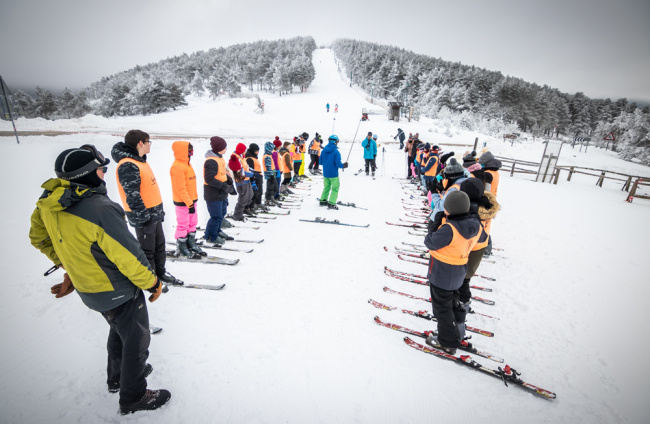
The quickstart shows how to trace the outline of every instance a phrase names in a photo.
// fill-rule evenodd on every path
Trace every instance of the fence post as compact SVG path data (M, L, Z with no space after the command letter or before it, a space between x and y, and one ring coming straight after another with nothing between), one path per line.
M556 185L557 185L561 169L562 168L556 168L555 171L556 173L553 184Z
M630 184L631 184L632 176L628 176L628 178L621 191L624 191L629 192Z
M570 169L569 174L567 180L568 181L570 181L573 173L574 172L574 168L573 165Z
M602 171L602 172L597 183L597 184L601 188L603 183L605 175L605 171Z
M515 168L516 160L514 160L513 163L510 176L512 177L514 173Z

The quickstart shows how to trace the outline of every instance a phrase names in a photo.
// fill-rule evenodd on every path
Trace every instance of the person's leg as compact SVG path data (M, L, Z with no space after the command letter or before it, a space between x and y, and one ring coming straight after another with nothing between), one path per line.
M120 382L121 374L122 348L123 347L121 339L115 329L115 327L107 318L107 321L110 327L107 343L108 360L107 369L107 383L110 387L113 385L117 386Z
M453 308L453 291L444 290L431 285L430 287L433 313L438 322L438 335L437 339L443 347L457 348L460 346L459 334L455 319Z
M244 184L237 187L238 194L238 198L233 214L233 219L238 220L242 220L243 216L243 212L248 203L250 199L244 195L247 191L246 188L250 188L250 184Z
M177 226L174 235L174 239L182 238L186 237L190 230L190 218L189 209L185 206L181 206L175 205L175 210L177 221Z
M317 170L319 169L319 163L320 157L321 156L317 155L316 156L315 166L314 169Z
M329 203L333 205L335 205L337 201L340 183L339 177L336 177L331 179L331 192L329 198Z
M136 236L141 247L151 266L151 268L155 270L155 240L156 224L151 224L144 227L135 228Z
M255 177L258 190L254 191L254 196L253 201L254 205L261 205L262 203L264 179L262 175L256 175Z
M198 202L195 201L194 204L195 213L193 214L189 214L189 225L188 232L191 233L196 232L196 228L198 223Z
M227 208L229 203L227 198L226 200L220 201L220 205L218 206L218 210L219 208L221 209L217 211L218 221L217 236L221 230L221 225L227 214Z
M373 173L376 171L376 159L372 158L374 159L371 159L371 169Z
M294 179L297 183L298 179L299 173L302 162L300 161L294 161L293 166L294 164L294 175L296 178Z
M215 240L217 237L221 222L224 217L219 217L221 210L221 205L219 201L206 201L207 206L210 217L206 226L204 237L207 240Z
M328 178L324 178L323 180L324 184L324 188L321 195L320 199L321 203L327 201L330 193L332 179Z
M275 193L275 178L269 178L267 179L266 180L266 186L265 197L266 201L268 201L272 199Z
M148 313L144 294L140 292L136 298L128 301L116 308L102 314L112 328L114 328L122 343L121 356L120 383L120 405L128 405L139 401L145 393L147 385L144 375L145 364L149 354L148 350L150 342L149 323Z
M156 224L155 241L155 250L154 254L155 268L156 275L161 276L165 274L166 255L165 237L164 235L162 221Z
M492 255L492 239L491 235L489 235L488 244L484 251L484 256L488 256Z

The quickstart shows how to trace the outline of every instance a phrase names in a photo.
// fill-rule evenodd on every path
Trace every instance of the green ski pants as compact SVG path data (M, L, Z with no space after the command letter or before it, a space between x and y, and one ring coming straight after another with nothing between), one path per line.
M329 197L329 203L333 205L336 204L338 196L339 188L340 184L339 177L334 178L324 178L324 188L320 198L322 202L323 201L328 201L328 195ZM329 193L331 189L331 194Z

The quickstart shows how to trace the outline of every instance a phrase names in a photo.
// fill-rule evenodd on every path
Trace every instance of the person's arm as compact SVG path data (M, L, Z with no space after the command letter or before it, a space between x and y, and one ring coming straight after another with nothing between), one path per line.
M436 231L428 233L424 241L425 246L431 251L435 251L441 249L446 246L450 244L453 238L453 233L450 224L446 224L439 227Z
M246 163L248 164L249 168L250 169L254 171L254 167L255 169L253 158L249 158L251 157L247 158L246 159Z
M123 188L126 196L126 203L133 213L130 219L134 224L143 224L151 220L150 214L145 205L140 193L141 179L139 169L134 163L126 162L118 167L118 176L119 182Z
M335 150L334 163L336 167L342 169L344 168L344 164L341 161L341 155L339 151L337 150Z
M39 207L37 207L33 212L30 219L31 223L29 234L30 241L32 245L48 257L56 266L60 266L62 264L58 256L53 247L51 238L42 220Z
M194 203L189 194L187 188L186 182L185 173L179 166L175 166L171 168L170 173L172 182L172 186L183 202L188 208L193 206Z
M219 181L215 178L219 171L219 166L217 161L213 160L206 160L204 167L204 181L210 186L225 192L230 192L230 187L227 183Z
M291 172L292 170L293 172L293 162L290 154L285 154L284 157L285 164Z

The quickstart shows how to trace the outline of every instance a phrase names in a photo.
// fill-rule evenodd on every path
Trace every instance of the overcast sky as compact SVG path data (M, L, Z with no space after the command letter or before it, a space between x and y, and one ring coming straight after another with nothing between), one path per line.
M0 0L0 73L11 88L32 88L37 85L55 90L67 87L77 91L104 76L175 55L237 43L312 35L319 46L340 37L394 45L419 53L493 70L572 93L581 91L590 97L650 101L650 0L551 0L537 1L515 0L416 1L292 0L119 0L103 1L77 0Z

